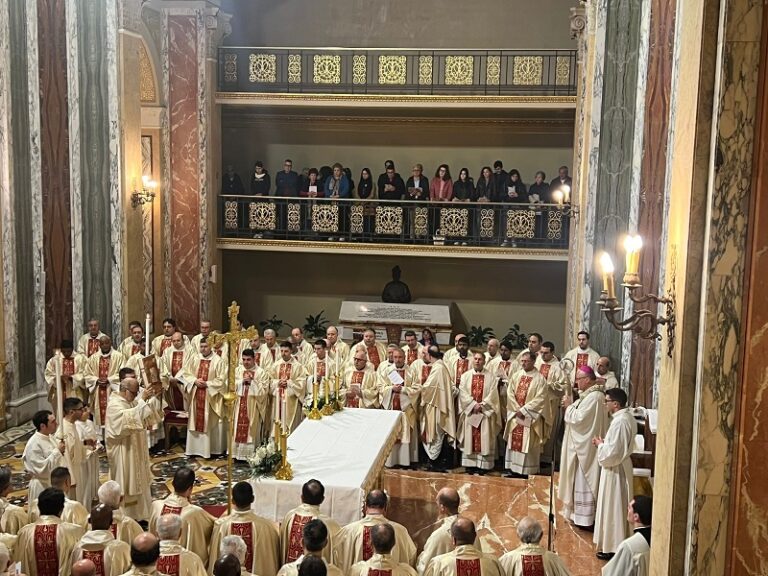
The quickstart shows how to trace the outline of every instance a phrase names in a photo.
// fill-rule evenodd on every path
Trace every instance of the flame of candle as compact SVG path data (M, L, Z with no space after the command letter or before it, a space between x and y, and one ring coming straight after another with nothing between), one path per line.
M600 265L604 274L612 274L614 271L614 266L612 260L610 256L607 252L603 252L600 257L599 262L600 260Z

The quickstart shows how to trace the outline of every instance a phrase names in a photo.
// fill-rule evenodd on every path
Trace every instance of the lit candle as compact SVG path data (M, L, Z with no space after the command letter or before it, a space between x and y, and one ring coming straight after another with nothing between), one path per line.
M151 315L147 312L145 322L145 356L148 356L150 351L150 325Z
M63 400L62 371L62 356L59 349L54 349L54 357L55 377L57 397L57 419L59 423L59 426L62 426L61 422L63 421Z
M283 467L287 461L287 434L284 430L284 432L280 434L280 442L282 461Z
M287 413L287 400L284 389L281 389L282 416L282 425L284 433L287 433L288 428Z
M603 286L603 290L606 294L608 299L615 299L614 281L613 274L615 269L609 254L605 252L603 252L600 257L600 263L602 270Z
M564 196L562 191L560 190L556 190L552 193L552 197L556 204L560 205L564 204L563 203Z
M639 259L642 246L642 238L638 235L628 235L624 241L624 246L626 253L626 275L637 275L639 270Z
M313 382L313 409L317 409L318 404L319 388L319 384L316 378Z
M275 425L279 425L280 420L279 405L279 388L277 388L274 395L273 402L274 402L273 419Z
M330 397L330 388L329 384L328 379L326 376L323 380L324 384L325 396L325 402L327 405L330 401L329 399Z
M561 187L563 194L563 199L564 203L569 203L570 201L570 193L571 189L569 185L564 185Z

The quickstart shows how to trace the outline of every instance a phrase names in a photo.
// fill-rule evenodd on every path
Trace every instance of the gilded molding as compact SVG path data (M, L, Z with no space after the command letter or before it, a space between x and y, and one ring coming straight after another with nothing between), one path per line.
M249 81L253 83L274 83L276 80L276 56L273 54L255 54L253 53L249 55Z
M142 103L153 103L157 102L157 93L155 83L155 77L151 61L144 41L140 42L139 59L140 83L140 99Z
M218 103L227 103L232 100L240 104L247 104L249 100L254 103L262 103L266 101L299 101L303 100L325 102L359 102L438 103L489 104L495 103L504 104L563 104L573 108L577 101L577 96L491 96L473 95L469 96L453 95L413 95L363 94L322 94L318 93L286 94L252 92L217 92L216 96Z

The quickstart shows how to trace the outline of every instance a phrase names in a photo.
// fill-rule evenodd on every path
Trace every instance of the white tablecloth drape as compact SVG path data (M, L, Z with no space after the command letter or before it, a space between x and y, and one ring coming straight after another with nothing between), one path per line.
M305 419L288 439L288 459L295 477L290 481L278 481L271 477L252 481L255 494L254 512L279 523L289 511L300 504L301 486L310 479L318 479L325 486L325 500L320 509L343 525L361 518L365 493L376 486L380 472L397 438L402 413L394 411L350 408L315 421Z

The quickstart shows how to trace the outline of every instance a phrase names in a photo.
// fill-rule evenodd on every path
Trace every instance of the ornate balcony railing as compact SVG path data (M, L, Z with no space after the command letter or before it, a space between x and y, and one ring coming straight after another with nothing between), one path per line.
M219 92L304 93L377 95L474 95L497 96L575 96L577 80L576 50L436 50L284 48L258 47L219 47Z
M523 248L567 249L569 220L562 205L552 204L514 204L492 203L362 200L356 199L342 200L246 196L219 196L219 238L246 238L315 241L486 246L503 246Z

